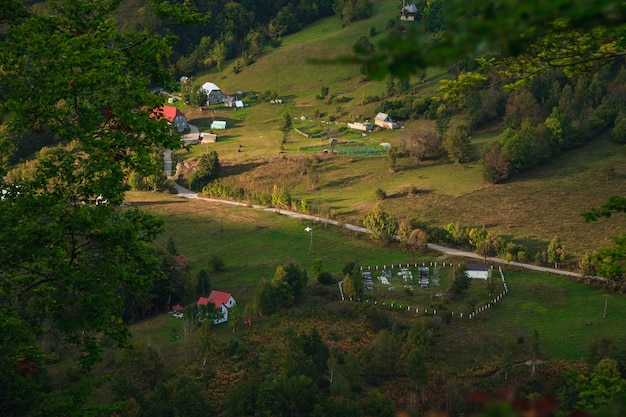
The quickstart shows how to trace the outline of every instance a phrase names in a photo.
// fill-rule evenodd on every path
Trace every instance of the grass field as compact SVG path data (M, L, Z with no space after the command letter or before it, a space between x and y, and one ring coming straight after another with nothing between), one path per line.
M605 295L597 290L555 275L508 269L504 266L509 290L502 302L471 320L458 318L458 312L469 312L469 300L474 299L478 306L488 299L484 282L475 279L467 296L456 301L442 303L431 296L440 290L435 286L428 292L416 288L412 296L403 291L400 279L395 274L391 281L396 290L391 292L379 282L369 303L395 303L396 313L404 321L411 321L417 315L406 311L406 306L437 309L442 313L455 311L456 316L440 340L441 354L447 357L447 366L471 367L479 363L492 361L500 357L503 345L507 340L528 339L534 328L539 332L541 350L544 357L577 360L584 357L588 343L598 337L609 337L620 343L626 342L622 319L626 313L626 298L616 295ZM201 268L209 269L208 258L213 254L219 254L226 261L226 271L210 274L212 287L233 292L241 306L251 300L257 285L263 278L272 278L276 265L292 259L309 269L314 258L321 258L327 271L335 273L342 269L347 260L356 260L360 265L370 266L397 263L432 262L432 257L418 257L395 248L378 247L364 237L313 224L313 254L308 256L310 237L304 230L308 223L245 207L237 207L150 193L133 193L128 198L136 206L162 216L168 229L157 243L164 248L170 236L174 239L180 252L189 258L193 267L192 276ZM158 345L162 355L180 362L180 321L166 315L133 326L133 332L136 342ZM233 336L227 326L218 326L215 333L218 339L227 340ZM441 288L446 289L449 283L450 268L441 268ZM323 305L338 299L338 291L331 289L332 297L326 301L320 301ZM605 300L608 300L607 318L602 319ZM314 282L309 282L312 288L319 285Z

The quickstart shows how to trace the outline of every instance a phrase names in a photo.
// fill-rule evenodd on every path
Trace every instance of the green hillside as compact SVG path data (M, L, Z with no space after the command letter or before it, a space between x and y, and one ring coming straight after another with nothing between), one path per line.
M370 81L363 77L356 66L312 63L312 59L329 58L349 54L353 45L360 36L366 36L372 26L379 32L372 40L384 36L385 24L397 14L393 4L378 5L375 17L343 27L339 18L326 18L293 35L285 37L281 46L275 49L267 47L255 63L234 74L231 62L225 67L221 76L214 70L195 77L194 86L209 81L217 83L226 94L241 91L251 97L252 92L273 91L287 103L276 106L264 100L244 99L250 106L236 111L213 106L208 113L186 108L189 121L206 131L214 118L227 120L230 128L220 133L218 143L193 147L190 153L182 152L179 157L188 158L210 149L216 150L228 173L221 181L225 186L270 193L274 184L286 185L293 198L311 200L313 207L357 225L375 202L374 190L381 188L390 197L384 205L400 219L413 219L423 224L438 226L459 222L462 226L479 227L485 226L498 234L525 246L532 257L545 250L550 239L558 235L564 243L572 268L583 253L609 245L615 231L613 221L585 224L580 214L605 202L609 196L626 194L626 172L623 168L624 149L604 135L576 149L567 152L502 184L493 185L483 180L480 153L499 137L503 125L493 124L471 134L474 156L469 163L455 164L445 157L419 162L407 155L414 135L435 131L435 122L424 118L403 120L401 129L390 131L376 131L364 137L345 128L345 122L372 120L381 101L363 104L364 98L372 96L386 97L386 81ZM374 148L387 141L400 153L394 173L390 173L386 155L366 158L303 152L302 148L316 145L329 151L328 138L335 136L341 141L367 142ZM443 69L428 69L424 84L415 79L410 80L419 96L430 96L437 90L440 80L449 77ZM280 151L281 132L277 128L277 119L285 111L295 118L293 126L318 136L308 139L292 131L284 148ZM455 112L450 125L465 123L467 112ZM328 87L332 103L316 98L322 87ZM311 185L311 170L315 171L315 186ZM615 174L607 180L605 172L612 170ZM345 102L337 103L337 97L345 97Z

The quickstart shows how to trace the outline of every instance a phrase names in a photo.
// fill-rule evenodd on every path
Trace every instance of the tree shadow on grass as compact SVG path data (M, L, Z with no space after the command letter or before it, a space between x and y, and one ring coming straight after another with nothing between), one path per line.
M251 171L263 165L267 164L267 161L253 161L255 162L250 162L232 165L223 165L221 170L222 172L222 177L224 177L242 174L246 172Z
M242 122L240 119L231 118L219 116L214 117L204 117L192 119L188 121L188 123L196 126L201 131L209 131L211 125L214 120L225 121L227 128L236 128L241 126Z
M356 175L348 177L344 177L324 184L324 187L337 187L349 185L353 183L355 183L362 179L366 177L366 176L367 175L364 174L360 175Z
M422 195L426 195L434 192L434 189L421 189L414 186L409 185L401 188L392 193L387 195L385 199L393 199L409 197L418 197Z
M213 132L217 135L217 142L227 142L241 137L241 135L229 134L220 134L221 130L217 130Z

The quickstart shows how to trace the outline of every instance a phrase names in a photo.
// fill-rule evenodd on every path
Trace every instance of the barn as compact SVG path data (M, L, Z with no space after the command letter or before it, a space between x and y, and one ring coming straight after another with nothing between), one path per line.
M219 104L224 103L227 97L216 84L209 82L205 82L200 88L206 93L207 99L206 105Z

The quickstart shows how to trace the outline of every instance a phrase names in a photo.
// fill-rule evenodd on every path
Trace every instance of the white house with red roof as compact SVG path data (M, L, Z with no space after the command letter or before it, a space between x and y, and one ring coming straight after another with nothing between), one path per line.
M187 120L183 113L177 108L173 106L162 106L162 107L154 109L150 117L154 117L158 120L165 119L172 125L173 125L178 133L181 133L188 127Z
M208 297L200 297L197 302L197 307L205 306L209 303L214 304L221 314L213 320L214 324L217 324L225 322L228 320L228 313L229 309L233 307L237 303L232 295L232 294L216 290L212 290Z

